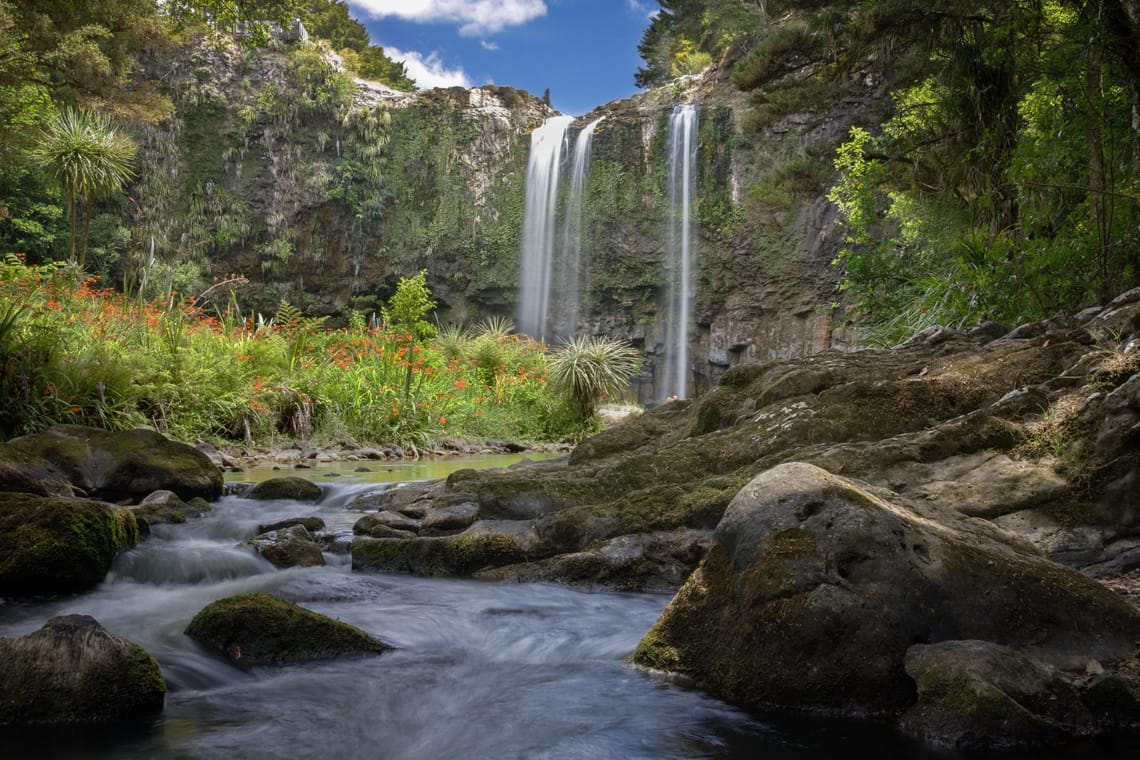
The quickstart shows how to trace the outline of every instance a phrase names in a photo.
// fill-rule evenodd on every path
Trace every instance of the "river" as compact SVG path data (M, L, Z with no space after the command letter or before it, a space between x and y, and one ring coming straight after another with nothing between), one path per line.
M105 582L87 594L55 599L0 603L0 636L22 635L38 628L53 614L90 614L110 630L139 643L158 659L170 687L164 712L152 720L101 730L29 730L0 732L0 758L58 758L296 758L471 759L786 758L945 758L885 730L853 722L758 718L656 674L630 667L626 659L669 600L667 595L582 591L546 584L503 584L351 572L347 554L328 553L328 567L277 570L242 545L259 524L301 515L319 515L333 531L347 532L360 514L345 508L360 493L395 486L355 479L346 474L323 486L327 496L317 505L223 497L208 516L180 525L157 526L148 541L119 556ZM396 647L395 651L369 658L238 671L208 653L181 633L195 613L214 599L252 591L270 592L350 623ZM1104 757L1104 745L1070 748L1056 758Z

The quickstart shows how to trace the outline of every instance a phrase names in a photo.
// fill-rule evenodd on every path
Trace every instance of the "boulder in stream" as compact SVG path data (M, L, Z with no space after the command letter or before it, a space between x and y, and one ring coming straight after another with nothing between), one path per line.
M353 626L306 609L289 601L264 593L251 593L224 598L204 607L193 619L184 633L218 653L232 664L241 667L283 664L381 653L392 648Z
M292 476L269 479L257 484L242 494L244 498L256 500L288 500L306 502L317 502L322 498L323 492L319 486L308 479Z
M949 511L923 510L894 496L803 463L786 463L758 475L733 500L715 531L710 551L633 654L635 663L684 674L713 694L749 708L805 711L896 719L914 706L917 679L920 698L930 705L939 687L923 685L968 679L969 659L941 657L927 667L941 648L921 654L914 645L976 639L1010 650L1001 663L1033 661L1018 668L1028 681L1047 671L1083 675L1092 660L1110 665L1134 657L1140 636L1140 609L1079 572L1044 559L1031 545L987 522ZM913 720L916 733L927 734L926 724L954 725L956 731L986 730L972 721L985 716L965 711L946 717L956 702L940 700L938 721ZM1064 724L1045 714L1049 730L1038 736L1017 736L1016 743L1033 744L1084 732L1088 719L1079 715Z
M162 710L167 687L157 662L140 646L106 630L93 618L83 614L50 618L40 630L22 637L0 639L0 726L16 726L68 724L101 724L135 719Z
M50 468L63 479L90 496L115 502L123 500L136 501L157 490L172 491L185 501L197 496L211 501L222 494L223 474L204 454L191 446L171 440L152 430L140 429L113 431L75 425L55 425L43 432L13 439L5 445L37 460L50 463Z
M139 530L136 518L130 510L101 502L72 498L46 497L20 493L0 493L0 596L24 596L78 592L93 587L104 578L116 554L139 543Z
M321 566L326 564L321 549L304 525L294 524L286 527L262 533L249 540L249 544L263 557L276 567L281 568Z

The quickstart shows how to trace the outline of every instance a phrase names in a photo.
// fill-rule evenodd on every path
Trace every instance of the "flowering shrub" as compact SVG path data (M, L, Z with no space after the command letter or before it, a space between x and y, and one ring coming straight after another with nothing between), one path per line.
M441 352L431 342L412 341L406 331L383 327L371 329L357 321L348 328L326 330L321 321L299 318L295 309L282 307L285 320L241 321L231 313L207 314L194 298L172 293L161 301L140 301L103 287L65 266L27 266L18 255L8 255L0 267L0 438L4 439L64 421L120 429L145 423L176 437L263 441L278 436L348 438L416 447L431 445L442 435L512 437L534 440L573 437L578 424L546 380L544 346L505 332L473 337L459 354Z

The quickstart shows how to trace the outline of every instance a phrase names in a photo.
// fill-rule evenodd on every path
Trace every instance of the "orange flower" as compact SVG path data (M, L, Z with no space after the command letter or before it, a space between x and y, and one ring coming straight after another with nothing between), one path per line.
M438 419L438 423L441 427L442 426L446 425L447 421L446 417L441 415Z
M467 384L465 379L459 379L453 383L453 390L463 390Z

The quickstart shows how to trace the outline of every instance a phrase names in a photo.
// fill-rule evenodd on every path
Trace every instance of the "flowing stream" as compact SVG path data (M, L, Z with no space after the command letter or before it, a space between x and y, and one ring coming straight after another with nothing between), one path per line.
M105 582L89 593L65 598L0 603L0 636L34 632L53 614L91 614L107 628L142 645L158 659L170 688L164 712L152 720L100 730L45 729L0 732L0 758L273 758L511 759L538 758L771 758L884 757L940 758L887 732L860 724L825 721L762 721L703 694L628 665L625 660L668 602L664 595L581 591L553 585L500 584L351 572L346 554L327 553L328 567L277 570L242 545L260 524L301 515L317 515L346 540L359 513L345 508L359 493L398 486L345 480L323 486L327 493L318 505L224 497L209 515L182 525L156 526L150 539L119 557ZM398 648L369 658L237 671L198 646L182 632L195 613L214 599L255 590L272 593L353 624Z

